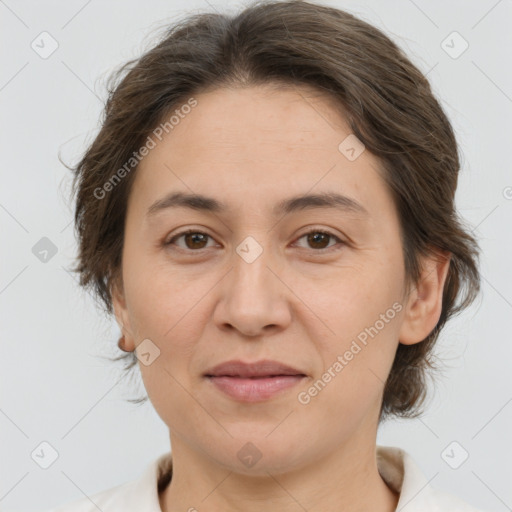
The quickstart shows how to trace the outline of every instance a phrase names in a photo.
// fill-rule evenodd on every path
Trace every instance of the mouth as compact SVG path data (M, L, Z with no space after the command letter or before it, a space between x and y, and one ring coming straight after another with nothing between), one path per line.
M239 361L229 361L216 366L203 375L213 384L215 388L234 400L245 402L258 402L265 401L293 387L308 376L299 370L275 361L266 360L253 363L246 363Z

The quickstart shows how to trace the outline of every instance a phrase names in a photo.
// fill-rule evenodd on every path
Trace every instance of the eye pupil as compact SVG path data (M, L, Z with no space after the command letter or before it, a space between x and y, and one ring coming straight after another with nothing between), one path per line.
M189 233L185 235L185 236L187 247L192 248L198 248L196 245L197 239L199 239L199 244L206 241L206 235L199 233ZM190 246L188 242L191 238L193 243L192 247ZM199 248L203 248L201 247L203 246L199 247Z
M319 242L322 247L319 248L325 248L324 244L322 244L322 239L328 243L328 238L331 236L327 234L319 232L313 232L315 233L310 233L308 236L308 242L313 244L312 245L316 247L315 243L316 244Z

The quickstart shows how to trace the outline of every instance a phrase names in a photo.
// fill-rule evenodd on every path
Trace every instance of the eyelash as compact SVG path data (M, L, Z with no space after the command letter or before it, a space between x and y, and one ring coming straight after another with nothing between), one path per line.
M169 246L174 245L174 242L181 237L190 234L198 234L205 235L210 238L214 238L204 232L200 231L196 229L188 229L178 233L166 242L164 242L164 246ZM310 234L323 234L335 239L340 245L345 245L345 242L339 238L339 237L328 231L318 229L314 229L301 235L297 240L299 240ZM334 248L334 250L338 250L341 248L335 249L336 245L328 247L321 249L310 249L314 252L322 254L322 253L331 252ZM177 248L183 250L187 252L200 252L208 248L204 248L195 250L186 248Z

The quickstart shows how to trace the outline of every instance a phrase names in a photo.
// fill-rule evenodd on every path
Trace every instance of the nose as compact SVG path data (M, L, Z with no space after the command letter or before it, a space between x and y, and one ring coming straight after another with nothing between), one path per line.
M214 321L218 328L227 331L235 329L245 336L255 337L268 334L273 331L277 332L284 329L290 324L292 316L290 298L293 294L283 281L270 258L270 251L265 250L253 261L246 259L234 250L232 258L233 266L231 270L222 281L221 295L214 313Z

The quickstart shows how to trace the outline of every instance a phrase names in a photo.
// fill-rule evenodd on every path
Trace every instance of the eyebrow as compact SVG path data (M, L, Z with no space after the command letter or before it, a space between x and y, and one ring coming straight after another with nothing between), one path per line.
M354 199L338 193L330 192L324 192L320 193L295 196L290 198L284 199L275 206L272 211L276 217L297 211L320 208L328 208L337 209L349 213L357 214L361 216L369 216L368 211L358 202ZM173 208L186 208L219 214L224 213L229 211L228 206L214 198L199 194L186 193L180 192L172 192L152 204L147 210L146 217L151 218L161 211Z

